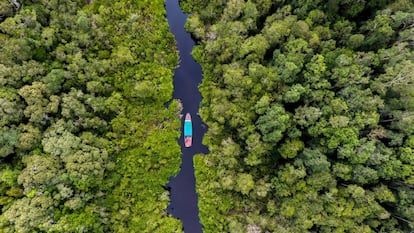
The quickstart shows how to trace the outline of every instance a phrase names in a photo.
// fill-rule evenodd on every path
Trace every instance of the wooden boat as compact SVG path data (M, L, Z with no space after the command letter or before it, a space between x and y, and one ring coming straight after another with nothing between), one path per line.
M191 116L188 112L185 117L184 126L184 141L185 147L191 147L192 145L192 123Z

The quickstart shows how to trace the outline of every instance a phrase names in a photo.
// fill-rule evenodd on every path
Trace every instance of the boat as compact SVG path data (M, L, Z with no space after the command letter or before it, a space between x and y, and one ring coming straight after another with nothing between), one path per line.
M192 145L192 123L191 116L188 112L185 117L184 126L184 141L185 147L191 147Z

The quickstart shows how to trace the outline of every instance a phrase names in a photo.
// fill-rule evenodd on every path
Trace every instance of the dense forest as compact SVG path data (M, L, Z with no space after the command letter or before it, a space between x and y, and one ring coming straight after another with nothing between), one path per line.
M164 105L172 98L172 86L173 69L178 65L178 58L173 37L169 31L163 0L137 1L121 1L95 0L88 6L85 0L21 0L14 1L0 0L0 216L0 232L98 232L182 232L180 221L169 216L165 210L169 202L168 191L163 189L169 178L178 172L180 161L180 148L177 142L180 125L179 115L181 107L178 101L170 101L167 109Z
M410 0L326 0L181 0L182 7L190 14L186 26L198 43L192 54L203 67L204 78L200 87L203 97L200 114L209 128L204 141L211 154L195 156L195 164L200 213L204 232L254 233L259 232L291 233L306 232L404 233L414 231L414 3ZM169 178L178 172L181 152L178 144L181 104L176 100L171 101L173 69L178 65L178 55L166 20L163 0L116 1L95 0L90 5L84 0L0 0L0 232L160 232L182 232L180 221L169 216L166 211L169 200L168 191L163 189Z
M199 196L200 217L206 233L227 232L278 232L282 233L315 232L354 232L363 233L374 232L393 233L414 231L414 8L412 0L363 0L359 1L281 0L184 0L180 3L190 15L186 27L198 41L198 45L193 51L193 55L203 68L204 78L200 88L204 99L200 113L209 128L204 140L212 153L195 158L197 189Z

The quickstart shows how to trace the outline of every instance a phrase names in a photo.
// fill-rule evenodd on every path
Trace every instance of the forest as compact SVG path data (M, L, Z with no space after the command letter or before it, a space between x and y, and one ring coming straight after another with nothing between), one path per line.
M59 232L182 232L181 222L169 216L165 210L169 202L169 194L162 186L167 183L169 178L178 172L181 152L177 140L179 136L181 104L177 101L171 101L173 89L172 81L174 68L179 64L173 36L169 32L163 0L129 1L94 0L88 5L85 0L0 0L0 224L0 232L8 233Z
M400 233L414 231L414 7L411 0L364 0L360 1L314 0L181 0L182 7L191 14L187 21L186 27L198 42L192 54L202 66L204 77L200 87L203 97L200 112L202 118L209 128L203 142L210 148L210 154L195 156L195 166L201 219L205 233L228 232L263 232L286 233L310 232L321 233L369 232Z
M252 233L263 232L286 233L346 233L406 233L414 231L414 3L410 0L180 0L181 7L190 14L186 26L198 44L193 51L194 58L202 65L204 78L200 87L203 97L200 114L209 129L203 140L211 152L207 154L194 157L201 222L205 233ZM172 78L179 61L173 36L169 31L163 0L114 1L94 0L89 4L84 0L0 0L0 233L59 232L182 232L182 223L166 212L170 194L163 187L179 170L181 152L179 147L181 103L171 99L173 90Z

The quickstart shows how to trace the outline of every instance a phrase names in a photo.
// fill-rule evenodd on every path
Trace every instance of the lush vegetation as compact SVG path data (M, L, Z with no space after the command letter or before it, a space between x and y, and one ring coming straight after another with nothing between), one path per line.
M414 7L411 0L322 1L316 0L239 0L219 1L183 0L182 5L192 13L186 26L199 41L199 46L193 50L193 54L203 67L204 79L200 88L204 97L201 110L202 119L210 126L203 143L209 145L210 155L196 157L195 161L200 213L205 232L337 232L410 232L414 230Z
M163 0L139 1L120 1L94 0L90 6L83 0L30 0L16 1L0 0L0 212L0 232L181 232L181 223L164 212L169 202L168 192L161 187L168 182L168 178L178 172L180 160L180 149L176 141L178 136L180 104L173 100L166 109L163 105L171 99L173 70L178 62L174 41L167 24Z
M409 232L414 230L414 3L409 0L322 1L312 0L228 0L182 0L183 7L192 13L186 26L201 43L192 52L203 67L204 79L200 88L204 97L200 112L209 129L204 141L212 152L208 155L195 157L195 161L201 218L205 232L385 232ZM180 104L175 100L164 108L172 93L172 70L179 63L165 17L164 2L160 0L126 1L95 0L90 6L83 0L60 1L56 0L0 0L0 232L181 232L181 223L164 212L169 201L168 192L161 187L178 171L180 149L176 142L178 136Z

